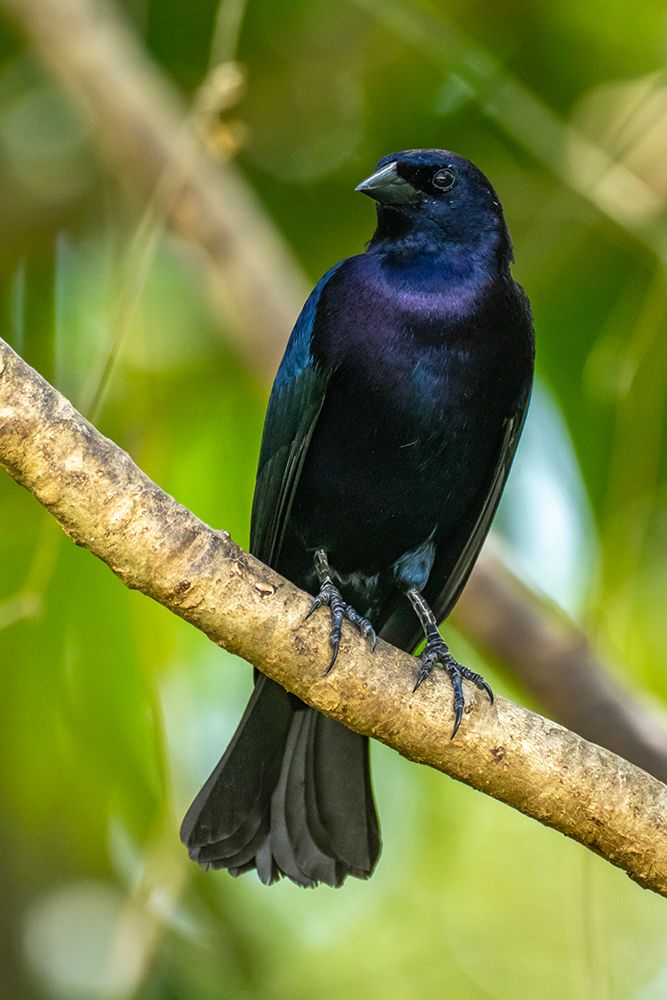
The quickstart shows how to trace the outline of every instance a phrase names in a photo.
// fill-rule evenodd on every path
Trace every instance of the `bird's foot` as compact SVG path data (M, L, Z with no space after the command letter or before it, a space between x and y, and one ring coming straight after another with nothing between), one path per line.
M421 684L430 674L434 666L439 665L447 672L453 687L453 705L455 720L452 735L454 737L461 723L465 702L462 683L463 679L469 680L481 690L485 691L492 704L494 699L493 693L489 685L481 675L458 663L451 654L447 645L439 635L428 639L426 645L419 657L420 666L413 692L416 691Z
M351 606L344 601L339 591L330 580L326 580L322 585L319 593L313 602L306 618L308 618L319 608L326 605L330 608L331 618L330 644L332 648L332 656L325 673L329 673L336 661L341 640L343 619L347 620L357 628L359 632L370 640L372 650L375 650L377 639L375 631L370 622L362 616Z

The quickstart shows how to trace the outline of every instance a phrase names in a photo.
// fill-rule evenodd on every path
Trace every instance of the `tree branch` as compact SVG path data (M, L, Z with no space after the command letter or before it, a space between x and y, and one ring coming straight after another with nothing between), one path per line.
M558 720L587 739L610 749L667 783L667 736L664 713L651 705L639 702L636 695L624 689L596 655L584 633L556 609L540 602L493 554L492 546L487 545L455 609L456 622L474 645L511 667L514 675L532 696Z
M638 768L542 717L498 697L494 706L467 684L468 712L456 739L447 738L452 728L451 687L440 673L413 695L414 659L381 641L374 655L360 636L347 629L344 652L331 674L323 673L329 654L326 615L305 623L309 597L237 546L226 533L212 530L150 481L121 449L104 437L0 339L0 464L50 511L70 537L102 559L127 586L142 591L204 632L211 640L246 659L308 703L359 732L375 737L410 759L434 767L506 803L596 851L643 886L667 896L667 787Z

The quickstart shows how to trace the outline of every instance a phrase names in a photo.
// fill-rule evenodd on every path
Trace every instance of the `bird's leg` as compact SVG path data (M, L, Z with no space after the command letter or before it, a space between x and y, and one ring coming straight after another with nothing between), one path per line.
M343 619L346 619L370 640L372 650L375 649L377 639L375 631L370 622L359 614L356 610L344 601L340 592L332 581L327 555L324 550L317 549L314 558L316 572L320 583L320 590L313 602L306 618L319 608L326 605L330 608L331 618L330 644L332 648L332 657L326 671L328 673L333 667L337 657L341 640Z
M462 684L463 678L468 680L485 692L493 703L493 693L489 685L481 675L458 663L451 654L447 645L439 632L436 619L431 609L418 590L410 589L405 592L419 619L426 636L426 644L420 656L420 667L414 688L414 692L429 675L436 663L446 670L452 684L454 694L453 703L455 719L452 737L456 734L461 721L465 703Z

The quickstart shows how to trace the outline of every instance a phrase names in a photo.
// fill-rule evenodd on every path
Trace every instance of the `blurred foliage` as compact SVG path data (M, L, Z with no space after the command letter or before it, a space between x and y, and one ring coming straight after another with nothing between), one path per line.
M377 747L373 767L386 847L373 881L313 893L195 870L176 839L179 817L231 734L250 686L250 672L171 615L121 586L103 565L69 543L39 506L5 476L0 482L0 650L3 719L0 736L1 993L9 997L136 997L157 1000L227 997L500 998L530 997L661 998L667 993L667 907L600 860L508 809ZM410 3L237 0L126 0L126 13L157 62L190 99L218 62L236 57L246 70L246 91L231 112L243 141L240 164L313 282L337 259L359 250L372 231L371 209L351 189L388 150L430 145L455 149L479 163L497 186L514 237L517 275L532 298L538 334L539 390L499 522L518 567L580 620L639 696L667 699L665 588L667 572L666 319L667 78L664 4L651 0L634 9L622 2L434 2L428 7ZM145 282L135 287L133 246L144 208L100 168L90 131L9 31L0 38L0 306L5 334L25 357L89 413L108 358L117 355L96 421L158 482L210 523L245 541L267 387L234 356L219 316L208 303L197 261L179 241L165 236L155 249ZM526 696L455 635L455 647L501 691Z

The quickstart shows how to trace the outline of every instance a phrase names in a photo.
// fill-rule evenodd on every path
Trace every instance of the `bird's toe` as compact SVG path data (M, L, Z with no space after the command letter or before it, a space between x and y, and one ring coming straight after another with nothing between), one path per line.
M454 724L451 738L455 736L460 726L465 706L465 697L462 683L464 679L471 681L479 689L486 693L492 704L494 699L492 689L488 683L481 675L458 663L451 654L448 647L441 637L429 639L420 656L420 667L414 688L413 693L429 675L436 664L446 671L452 685L453 697Z

